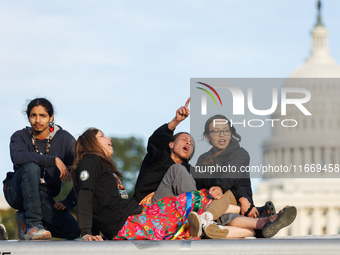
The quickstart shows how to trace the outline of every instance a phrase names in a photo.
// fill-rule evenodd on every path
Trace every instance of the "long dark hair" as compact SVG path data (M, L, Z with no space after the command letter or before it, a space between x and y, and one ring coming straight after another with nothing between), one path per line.
M236 129L235 127L230 125L230 121L223 115L215 115L211 117L206 121L204 130L203 135L205 138L209 133L209 125L214 121L212 120L219 119L223 119L227 120L231 133L231 139L237 141L237 142L241 142L241 137L238 133L237 135Z
M122 177L122 174L118 171L114 162L111 157L106 155L105 151L99 143L96 137L97 133L101 130L94 128L89 128L81 135L79 137L76 142L75 149L75 160L73 166L71 167L71 171L75 192L77 194L78 183L77 182L78 178L76 170L80 162L86 155L93 154L99 156L104 162L111 172L115 173L117 176Z

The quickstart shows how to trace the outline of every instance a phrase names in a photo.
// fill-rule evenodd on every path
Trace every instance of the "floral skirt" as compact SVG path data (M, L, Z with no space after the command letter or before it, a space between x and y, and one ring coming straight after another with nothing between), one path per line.
M194 191L186 193L173 197L167 197L159 200L152 204L142 204L143 209L141 214L129 216L123 227L118 233L114 240L155 240L184 239L197 239L190 236L189 233L189 225L187 219L188 216L191 211L195 211L199 214L203 213L205 208L211 200L211 198L207 190L204 189L200 191Z

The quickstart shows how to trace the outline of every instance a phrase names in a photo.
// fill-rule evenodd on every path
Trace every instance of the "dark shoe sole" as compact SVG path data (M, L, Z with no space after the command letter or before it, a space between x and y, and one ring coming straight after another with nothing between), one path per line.
M189 231L190 236L196 237L200 237L202 234L202 224L200 219L197 213L195 212L190 212L188 216L188 221L190 226Z
M265 227L264 228L262 231L262 233L265 238L269 238L272 237L281 229L288 226L294 221L296 217L297 211L296 207L292 206L288 208L287 208L280 214L276 220Z
M229 230L227 229L220 229L218 225L212 224L207 225L209 226L204 227L204 232L207 237L211 239L225 239L227 236L229 232Z

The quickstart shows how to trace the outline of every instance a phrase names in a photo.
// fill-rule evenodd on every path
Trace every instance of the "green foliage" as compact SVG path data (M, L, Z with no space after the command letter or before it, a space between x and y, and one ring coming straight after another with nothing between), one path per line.
M0 223L4 224L6 228L8 234L8 238L9 240L14 239L18 239L17 236L17 227L15 219L15 212L17 211L11 208L7 210L0 210Z
M134 187L139 171L142 161L146 153L143 140L133 137L127 138L111 138L112 144L114 151L112 157L117 166L118 170L123 174L122 182L126 189L130 197L133 195Z
M61 189L61 190L58 196L53 199L57 202L65 199L69 193L72 188L73 188L73 184L72 180L69 182L63 183ZM76 214L76 207L74 208L70 211L73 216L77 215Z

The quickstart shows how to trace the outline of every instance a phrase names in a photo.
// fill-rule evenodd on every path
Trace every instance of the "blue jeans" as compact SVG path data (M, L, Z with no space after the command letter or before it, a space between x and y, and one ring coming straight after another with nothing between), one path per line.
M41 173L41 169L36 163L27 163L18 169L13 177L6 187L4 191L5 198L9 205L15 209L24 212L27 227L32 227L41 224L45 226L51 233L53 237L72 239L79 237L80 233L77 222L71 214L66 209L61 211L57 210L54 206L55 202L53 198L45 192L39 189L39 185Z

